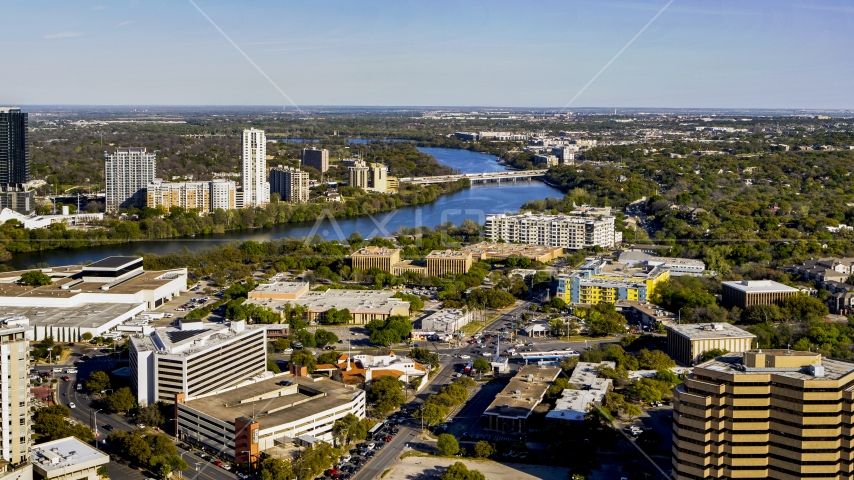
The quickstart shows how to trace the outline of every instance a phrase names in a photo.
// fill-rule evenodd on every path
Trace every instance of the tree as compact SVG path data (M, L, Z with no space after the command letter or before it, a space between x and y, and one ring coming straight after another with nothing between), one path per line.
M260 469L260 476L261 480L274 480L285 479L289 480L296 477L289 462L274 457L270 457L265 459L261 462Z
M649 404L662 400L662 391L667 389L666 385L663 385L650 378L642 378L637 380L631 385L627 389L629 395L634 398Z
M370 387L370 397L377 405L376 409L381 414L385 414L392 411L404 403L405 399L404 394L404 384L396 378L392 376L383 376L372 381Z
M101 478L108 478L109 476L109 472L108 465L102 465L96 470L96 474Z
M482 357L477 357L473 362L473 368L478 371L482 373L486 372L491 370L491 364L486 358Z
M547 390L547 395L552 398L559 397L565 389L575 389L569 383L568 379L564 377L558 377Z
M124 387L117 390L111 395L108 396L106 400L107 406L112 412L126 412L134 408L136 403L134 395L129 387Z
M783 300L782 309L783 316L792 320L803 321L824 317L829 313L828 307L818 299L805 294L800 293L789 297Z
M33 415L33 430L40 435L37 443L55 440L71 436L73 436L85 442L91 442L94 438L92 431L86 426L78 424L72 425L68 420L70 413L70 409L62 405L55 405L44 407L36 410Z
M38 270L32 270L25 273L21 275L20 282L21 284L34 287L38 287L52 284L52 280L49 276Z
M456 455L460 450L458 441L453 435L445 433L438 436L437 447L440 455L447 456Z
M642 349L637 356L640 368L652 370L668 369L675 366L675 361L662 351L658 350L652 350Z
M321 346L336 343L339 339L335 333L322 329L317 329L314 334L317 345Z
M309 350L296 350L291 356L290 362L297 365L301 365L305 367L309 373L313 373L316 368L316 361L314 357Z
M714 348L703 353L701 357L701 362L705 362L717 358L730 352L725 349Z
M469 470L466 465L460 462L457 462L450 466L449 466L445 473L440 477L440 480L486 480L486 477L480 472L476 470Z
M93 336L90 332L85 332L79 336L82 341L88 341L92 340Z
M94 392L102 392L110 388L110 379L108 374L104 371L95 371L90 375L89 379L85 382L85 386L89 391Z
M165 418L158 404L151 404L139 408L137 415L137 422L147 426L161 428L165 423Z
M267 370L275 374L281 373L281 369L278 365L278 364L274 359L270 358L268 358L266 362L266 366Z
M631 403L626 403L623 407L623 412L625 416L627 416L630 420L635 418L641 415L642 411L641 407L635 404Z
M480 458L487 458L491 456L494 452L493 448L488 442L484 441L478 441L474 447L474 451L475 457Z
M436 368L440 365L440 360L438 354L429 350L425 348L413 348L410 352L409 356L414 359L422 363L427 364L432 368Z
M428 427L431 427L443 423L448 413L448 408L447 406L434 403L430 403L422 406L416 414L416 415L420 417Z

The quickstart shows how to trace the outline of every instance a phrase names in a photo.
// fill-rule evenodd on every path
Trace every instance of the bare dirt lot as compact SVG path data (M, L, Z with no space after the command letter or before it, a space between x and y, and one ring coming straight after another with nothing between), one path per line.
M447 467L457 461L464 463L470 469L477 470L484 474L487 479L508 480L565 480L567 476L567 468L522 464L506 464L490 461L477 461L462 459L453 459L426 457L409 457L392 464L393 471L382 480L425 480L438 479L445 471Z

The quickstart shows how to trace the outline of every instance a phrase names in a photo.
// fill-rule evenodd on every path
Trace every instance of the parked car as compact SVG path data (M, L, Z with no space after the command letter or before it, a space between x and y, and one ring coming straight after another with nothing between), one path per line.
M283 351L286 354L292 354L294 350L292 349L294 348L288 348Z

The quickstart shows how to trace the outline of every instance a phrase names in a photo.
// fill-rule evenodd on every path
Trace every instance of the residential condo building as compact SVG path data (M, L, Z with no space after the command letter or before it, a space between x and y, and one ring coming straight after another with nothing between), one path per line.
M611 248L622 241L622 233L614 231L615 217L602 215L597 217L535 214L529 212L518 215L495 214L487 216L484 227L484 235L492 242L502 242L532 244L559 247L570 249L580 249L597 246L604 248Z
M161 206L168 210L174 207L198 210L202 213L211 213L218 208L228 210L236 208L236 182L222 179L212 181L190 182L164 182L158 178L146 187L146 205L151 208Z
M0 107L0 209L8 208L18 213L29 215L35 209L35 191L27 189L26 185L30 180L30 155L28 139L28 114L24 112L18 107Z
M156 152L148 153L145 148L132 148L118 148L111 154L105 151L106 212L115 214L119 209L132 207L141 208L146 206L146 187L155 180L156 170Z
M32 329L24 322L20 324L11 322L0 325L0 404L0 418L3 422L0 426L0 457L14 467L27 462L30 447L29 376L29 341Z
M783 350L752 350L744 353L731 353L696 366L691 374L674 390L672 440L672 477L677 480L718 479L765 479L784 480L807 479L850 479L854 473L851 444L851 428L854 411L854 363L825 359L818 353Z
M670 279L670 272L668 268L656 267L627 268L624 264L609 261L603 258L588 258L586 263L579 269L569 274L562 274L558 276L557 296L561 298L567 303L584 304L615 303L619 301L634 301L647 302L653 296L658 285Z
M301 165L312 167L325 174L329 167L329 151L325 149L304 148L302 151Z
M296 168L291 168L280 165L270 170L269 180L271 193L278 193L282 201L294 203L307 203L309 199L309 173Z
M349 179L349 185L353 187L357 187L369 192L386 193L393 193L399 191L399 181L397 177L392 177L388 176L388 168L385 164L375 163L366 164L364 161L355 161L352 166L348 167Z
M252 129L243 130L241 150L242 168L242 203L238 204L238 208L256 207L269 203L270 186L267 180L266 157L266 138L264 130Z
M262 326L248 326L242 321L233 321L226 325L194 321L181 320L177 327L156 328L149 334L134 335L130 339L130 353L131 387L140 405L148 405L158 401L173 402L180 393L185 400L212 394L236 385L266 372L266 329Z

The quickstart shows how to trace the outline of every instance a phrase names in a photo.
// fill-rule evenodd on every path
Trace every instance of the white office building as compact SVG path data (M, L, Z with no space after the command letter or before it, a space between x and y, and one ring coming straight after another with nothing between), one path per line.
M106 212L111 213L118 212L120 208L127 208L134 207L141 208L146 205L146 188L148 184L154 181L156 172L156 153L147 153L146 148L119 148L112 154L105 152Z
M465 312L458 309L446 309L435 312L422 320L422 330L428 331L452 333L458 331L472 320L473 313L471 311Z
M264 130L252 129L243 130L241 150L242 166L242 185L243 189L242 202L238 207L242 208L259 206L269 203L270 185L267 180L266 157L266 139Z
M496 214L487 216L484 228L484 234L492 242L504 241L510 243L532 244L577 249L599 246L603 248L611 248L623 240L620 232L615 231L615 217L606 215L594 216L546 215L528 213L517 215Z
M130 352L131 386L139 404L146 405L158 401L175 402L178 394L185 400L213 394L236 385L251 378L263 375L266 371L266 329L262 326L248 326L242 321L232 321L228 325L182 320L177 327L156 328L150 335L136 335L131 337Z
M100 480L101 476L96 471L102 466L109 464L111 458L107 454L74 437L67 437L37 445L32 449L31 458L33 469L38 478L61 480Z

